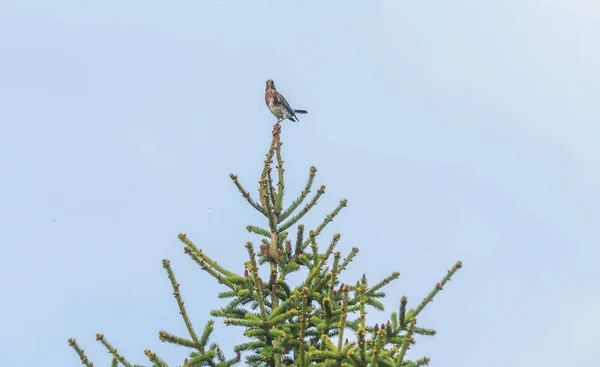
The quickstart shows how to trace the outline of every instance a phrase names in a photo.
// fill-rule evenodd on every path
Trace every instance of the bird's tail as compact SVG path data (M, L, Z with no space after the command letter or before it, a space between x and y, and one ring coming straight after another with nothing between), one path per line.
M295 113L302 114L307 114L307 111L305 110L294 110Z

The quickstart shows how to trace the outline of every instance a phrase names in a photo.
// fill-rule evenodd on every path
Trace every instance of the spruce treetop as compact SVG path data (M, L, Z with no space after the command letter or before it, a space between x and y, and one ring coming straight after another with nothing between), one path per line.
M334 234L325 246L320 246L322 230L337 216L348 202L344 199L330 212L316 228L307 231L300 221L316 204L325 191L325 186L320 186L310 198L317 169L311 166L306 184L295 200L285 205L284 163L281 151L281 123L276 123L273 129L271 142L259 182L257 197L253 197L232 173L230 177L244 199L266 219L262 225L247 225L246 230L260 236L260 244L246 243L248 258L243 275L226 269L196 246L184 233L179 235L185 253L226 289L217 296L228 301L225 306L210 313L212 317L222 319L225 325L240 327L247 341L234 347L233 356L227 357L217 343L210 340L215 320L208 320L201 334L197 333L187 313L180 289L169 260L163 259L163 265L173 289L173 293L189 336L178 336L165 331L159 331L159 340L190 348L189 357L180 365L185 367L198 366L223 367L239 364L243 355L247 366L256 367L309 366L377 366L384 367L425 366L431 360L426 356L412 361L407 358L407 352L414 343L416 335L434 336L437 331L418 326L417 317L462 265L459 260L426 297L413 308L408 309L408 299L404 296L400 299L398 312L392 312L387 323L369 324L366 315L369 307L384 311L382 300L385 296L382 288L399 277L399 273L395 272L371 286L365 274L353 284L341 282L340 275L347 269L359 250L354 248L344 256L335 249L341 234ZM135 366L118 353L101 333L95 337L113 355L112 366ZM93 366L74 338L68 341L79 356L82 364ZM149 349L144 352L154 367L170 366ZM296 284L292 284L289 276L294 273L306 275Z

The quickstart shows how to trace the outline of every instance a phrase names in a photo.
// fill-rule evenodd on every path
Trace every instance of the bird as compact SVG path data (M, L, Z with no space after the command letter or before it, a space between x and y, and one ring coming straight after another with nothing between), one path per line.
M286 119L296 122L300 121L296 115L297 114L307 114L307 110L296 110L292 109L286 99L277 91L273 80L269 79L266 81L265 100L266 104L269 109L274 116L278 118L277 124Z

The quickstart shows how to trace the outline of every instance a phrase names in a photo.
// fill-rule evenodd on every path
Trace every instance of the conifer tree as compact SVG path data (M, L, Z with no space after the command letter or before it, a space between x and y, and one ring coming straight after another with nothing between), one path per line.
M178 283L169 260L163 260L163 266L172 285L173 293L189 335L178 336L165 331L158 332L161 341L188 347L191 351L181 366L199 366L224 367L239 364L243 353L246 365L253 367L311 366L378 366L382 367L423 366L429 363L429 357L407 360L407 352L414 343L416 335L435 335L436 331L418 326L417 317L462 265L458 261L425 298L413 308L408 309L407 296L400 299L398 312L393 312L386 323L370 324L366 317L368 307L383 311L384 286L400 276L395 272L370 286L365 274L353 284L341 282L340 277L358 253L358 248L353 248L345 257L335 249L341 234L335 234L324 247L319 234L348 203L343 199L324 219L319 226L307 232L300 221L316 204L325 191L325 186L320 186L309 200L317 168L311 167L306 185L295 200L284 206L285 184L282 154L281 127L279 123L274 126L271 144L267 154L258 187L258 195L255 199L242 185L235 174L230 174L231 179L247 203L264 216L265 222L261 225L250 225L245 229L261 237L260 244L246 243L248 258L243 275L224 268L200 249L184 234L179 235L185 253L205 271L223 285L224 291L217 296L228 301L225 306L210 313L212 317L222 319L225 324L240 327L247 341L234 347L234 355L228 358L216 343L210 340L215 320L208 320L201 334L197 333L189 318ZM95 337L113 355L112 366L134 366L112 346L101 333ZM93 366L74 338L69 341L85 366ZM146 349L145 354L154 367L169 365L151 351ZM291 284L288 276L297 272L306 276L297 284Z

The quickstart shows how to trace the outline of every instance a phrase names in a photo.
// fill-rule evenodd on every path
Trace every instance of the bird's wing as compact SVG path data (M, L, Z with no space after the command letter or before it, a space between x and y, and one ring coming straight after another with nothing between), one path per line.
M286 99L278 92L276 92L274 97L274 103L276 106L279 105L285 107L289 113L293 116L295 115L294 111L290 106Z

